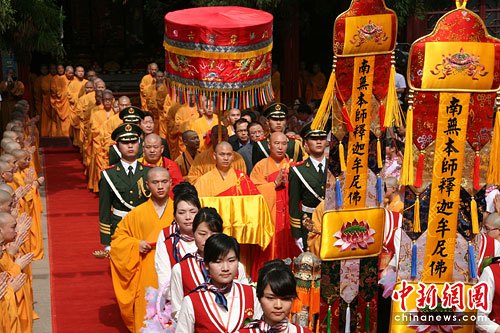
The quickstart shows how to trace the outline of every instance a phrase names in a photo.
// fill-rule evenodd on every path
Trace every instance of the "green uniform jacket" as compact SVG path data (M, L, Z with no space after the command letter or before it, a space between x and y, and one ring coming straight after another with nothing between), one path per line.
M123 167L122 163L118 163L101 172L101 178L99 184L99 207L100 229L100 240L102 244L109 245L111 241L111 237L122 218L123 213L113 213L112 208L122 212L129 212L131 209L122 203L109 184L103 173L106 173L124 202L131 206L135 207L143 203L148 199L149 193L146 189L145 176L150 168L137 162L136 170L131 180Z
M268 140L269 136L262 140L258 141L253 144L252 151L252 161L254 166L261 160L269 156L270 151L269 150ZM300 162L303 158L303 154L300 140L296 140L292 137L288 136L287 150L286 153L289 158L295 162Z
M324 199L326 183L326 171L322 177L316 169L308 157L306 160L291 168L289 172L289 210L292 233L294 238L302 237L304 246L307 247L307 238L308 232L302 223L304 214L310 217L312 216L312 209L316 208L320 201ZM316 194L315 196L305 185L304 180ZM301 174L304 181L301 180L295 171L297 171Z

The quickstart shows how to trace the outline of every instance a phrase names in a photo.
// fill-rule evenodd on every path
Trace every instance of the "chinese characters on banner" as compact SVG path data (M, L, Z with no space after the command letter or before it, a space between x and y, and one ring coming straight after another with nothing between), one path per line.
M459 205L460 199L460 188L462 180L463 164L469 108L470 93L440 93L437 133L433 169L433 174L428 223L428 237L425 251L424 268L422 278L423 282L440 282L453 281L453 267Z
M354 60L353 84L351 110L350 115L354 130L351 134L349 139L346 176L345 183L345 208L360 208L365 207L367 189L368 165L368 153L369 147L372 101L373 79L375 56L368 56L366 57L356 57Z

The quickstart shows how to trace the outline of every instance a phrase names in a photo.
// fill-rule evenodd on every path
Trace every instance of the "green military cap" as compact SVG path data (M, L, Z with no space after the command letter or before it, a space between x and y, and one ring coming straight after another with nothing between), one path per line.
M274 103L270 105L264 110L263 115L267 118L276 118L281 119L286 118L286 116L288 112L288 108L285 104L279 103Z
M311 128L311 126L312 122L307 124L302 128L300 134L303 139L312 138L326 138L327 134L328 133L324 130L318 129L315 130Z
M122 119L124 123L140 123L141 120L144 119L144 111L137 107L131 106L132 107L127 107L121 110L119 114L120 119Z
M142 132L141 128L137 125L133 123L123 123L114 130L111 137L113 141L120 142L124 142L137 141L142 133Z

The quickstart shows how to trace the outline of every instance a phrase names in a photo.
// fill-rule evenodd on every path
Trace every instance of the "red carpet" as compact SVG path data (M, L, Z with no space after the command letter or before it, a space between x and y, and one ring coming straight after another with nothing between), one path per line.
M128 332L122 322L113 291L108 260L97 260L92 255L92 250L101 249L99 242L98 197L86 189L86 182L79 154L74 148L44 148L44 174L46 178L47 210L50 259L52 310L53 332Z

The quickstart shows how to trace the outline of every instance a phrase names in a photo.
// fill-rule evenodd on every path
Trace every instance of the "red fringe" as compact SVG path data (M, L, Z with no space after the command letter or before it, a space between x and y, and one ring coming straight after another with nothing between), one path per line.
M385 129L384 125L385 119L385 106L382 102L379 109L380 126L381 130L383 130Z
M481 187L480 186L480 164L481 162L479 152L476 152L474 163L473 176L473 186L474 190L478 191Z
M416 174L416 178L414 184L415 187L419 188L422 186L423 178L424 158L424 153L422 152L420 152L418 159Z
M342 116L345 123L346 129L347 127L348 132L353 132L354 129L348 113L346 105L343 105L342 109L341 110Z

